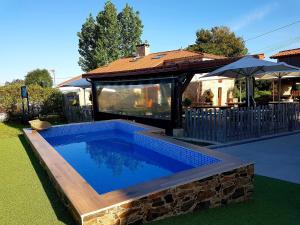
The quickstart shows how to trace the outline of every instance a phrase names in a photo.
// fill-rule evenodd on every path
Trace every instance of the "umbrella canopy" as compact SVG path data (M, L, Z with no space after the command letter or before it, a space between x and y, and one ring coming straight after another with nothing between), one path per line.
M258 59L252 56L246 56L232 63L218 69L202 77L222 76L225 77L236 78L240 78L245 77L246 79L247 104L249 106L255 104L253 96L254 92L253 78L258 75L263 73L267 73L279 71L283 72L295 69L299 69L298 68L287 64L283 62L277 63Z
M91 87L91 83L89 82L80 75L80 76L75 77L62 83L57 86L61 87L74 87L87 88Z
M267 73L259 74L258 79L268 80L269 79L278 79L291 78L295 78L299 77L300 79L300 70L298 70L292 69L294 70L286 71L282 72L282 71L269 72Z
M282 72L283 71L277 71L269 73L260 74L258 78L259 79L265 80L272 79L277 79L278 81L278 101L281 101L281 79L290 78L300 78L300 70L297 70L293 69L293 70L286 71ZM273 82L273 101L274 99L274 80Z
M87 79L82 78L82 75L75 77L62 83L57 86L62 88L67 87L76 87L81 88L83 89L83 93L84 105L86 105L86 88L90 88L91 87L91 83L86 80Z
M218 69L202 77L221 76L235 78L247 77L254 76L259 74L279 71L283 72L286 71L295 70L299 69L299 68L289 65L283 62L281 62L277 63L258 59L252 56L246 56L232 63Z

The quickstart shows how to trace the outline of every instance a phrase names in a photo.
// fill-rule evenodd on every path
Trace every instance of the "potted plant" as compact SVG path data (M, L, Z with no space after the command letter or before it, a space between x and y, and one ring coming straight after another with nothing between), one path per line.
M213 100L214 95L210 89L208 91L207 89L204 93L205 102L210 104L214 101Z

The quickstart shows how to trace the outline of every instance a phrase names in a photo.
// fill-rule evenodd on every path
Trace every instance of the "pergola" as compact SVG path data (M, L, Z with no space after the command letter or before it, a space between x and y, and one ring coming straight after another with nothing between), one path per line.
M139 69L122 71L118 71L102 73L91 73L83 74L82 77L90 81L92 85L93 102L94 120L120 119L126 119L155 126L166 129L166 134L172 134L173 129L182 128L182 95L195 74L198 73L208 73L228 64L240 59L239 57L233 58L218 59L203 61L189 60L178 62L172 62L153 68ZM169 82L171 85L171 106L170 119L166 119L152 118L140 116L125 115L103 112L100 111L98 105L96 84L108 85L117 84L127 85L138 84L151 84L158 83L161 82Z

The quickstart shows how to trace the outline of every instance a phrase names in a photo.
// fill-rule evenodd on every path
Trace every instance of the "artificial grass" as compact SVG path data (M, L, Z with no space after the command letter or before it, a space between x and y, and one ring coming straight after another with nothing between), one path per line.
M4 138L18 137L18 135L22 134L22 133L21 129L26 126L19 123L15 123L17 122L13 123L0 123L0 140Z
M72 224L74 223L69 213L58 198L54 189L41 166L31 151L30 147L21 134L20 128L23 126L16 124L0 124L0 220L0 224L7 224L11 225L18 224L26 225L45 224ZM245 203L235 204L216 209L211 209L200 212L183 215L151 223L151 225L254 225L295 225L300 224L300 185L277 180L260 176L255 176L255 190L253 199Z

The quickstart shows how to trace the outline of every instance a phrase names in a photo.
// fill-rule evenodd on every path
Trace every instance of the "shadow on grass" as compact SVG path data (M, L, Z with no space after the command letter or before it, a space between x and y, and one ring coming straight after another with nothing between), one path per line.
M24 124L20 122L13 121L11 122L4 122L5 125L19 130L22 131L23 128L29 127L29 124Z
M72 219L71 215L68 210L63 204L59 198L57 193L48 176L46 172L41 165L36 157L29 144L23 135L19 135L20 142L21 142L25 150L38 177L45 191L58 220L62 221L63 223L71 225L75 224L74 220Z

